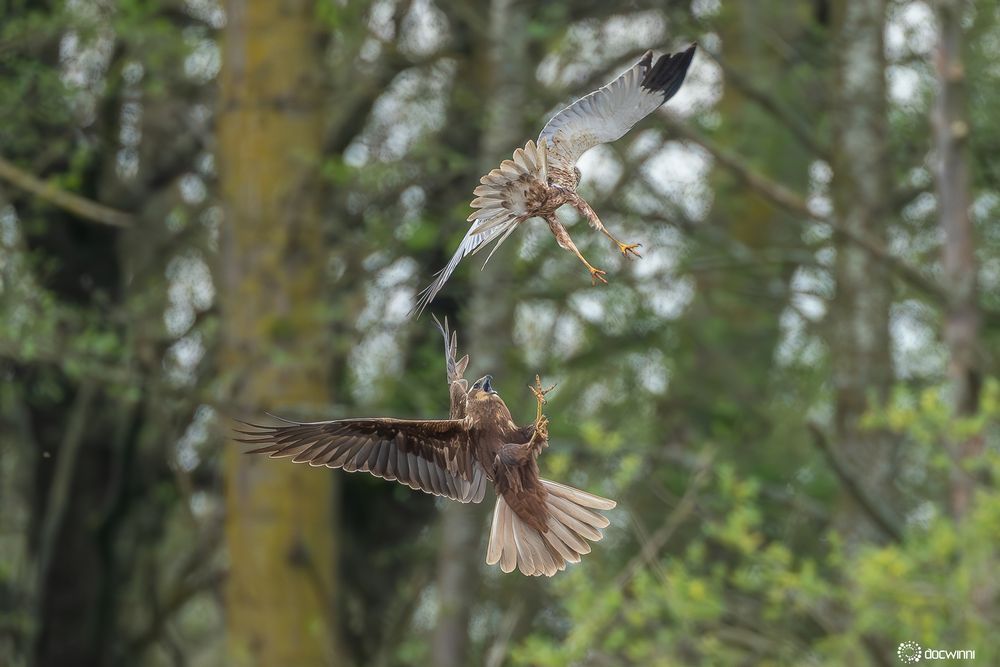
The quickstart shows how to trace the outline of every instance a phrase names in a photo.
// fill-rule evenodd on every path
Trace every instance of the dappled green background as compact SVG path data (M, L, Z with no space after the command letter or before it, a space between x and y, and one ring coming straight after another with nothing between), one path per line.
M455 326L473 378L489 372L518 420L531 419L533 375L560 384L547 406L552 442L539 461L544 475L619 500L605 538L583 562L547 581L484 566L488 507L455 506L370 477L308 469L331 477L334 560L314 565L337 574L317 584L336 610L329 625L319 618L287 642L336 645L318 665L889 665L903 640L938 649L974 649L978 665L1000 662L1000 448L997 343L1000 330L1000 128L1000 4L870 0L631 2L476 0L273 3L310 12L310 97L322 112L322 135L308 158L320 252L282 264L281 275L313 277L323 297L276 325L259 306L260 337L245 365L224 333L233 329L232 238L251 224L222 184L235 159L280 166L255 136L226 135L220 78L238 0L0 0L0 664L191 665L256 664L225 639L236 632L224 596L231 567L251 554L227 548L226 528L241 508L225 501L229 417L271 411L312 419L381 415L441 417L448 411L441 341L429 318L406 319L414 295L447 260L467 229L468 202L480 176L538 132L552 111L619 74L650 47L668 51L698 40L700 48L682 92L620 141L586 154L580 189L615 234L643 245L643 259L627 262L571 211L560 212L578 246L611 282L598 288L538 221L525 224L480 273L480 256L461 267L429 310ZM938 43L948 25L957 25L965 78L957 124L975 251L951 266L941 260L950 237L933 120L939 97ZM244 394L259 365L322 368L323 396L307 404L267 381L251 403ZM285 282L250 284L263 303L283 303ZM975 323L964 347L942 332L957 321ZM274 229L296 226L298 197L289 197ZM272 241L265 222L259 226L261 250Z

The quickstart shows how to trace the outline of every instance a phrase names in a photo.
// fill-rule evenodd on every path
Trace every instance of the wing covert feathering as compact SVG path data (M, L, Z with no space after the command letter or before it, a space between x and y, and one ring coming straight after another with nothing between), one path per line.
M614 141L625 135L634 125L660 107L678 91L682 84L693 58L697 45L693 44L684 51L662 55L653 62L654 53L648 50L636 64L613 81L564 108L552 117L541 131L538 144L548 144L549 165L570 172L584 152L597 145Z
M263 425L240 422L253 430L236 429L238 442L257 445L246 454L264 454L272 458L291 458L292 463L304 463L352 472L366 472L386 480L399 482L413 489L467 503L478 503L483 499L488 480L484 470L471 458L471 452L459 444L459 435L466 429L461 420L352 419L322 422L295 422L275 417L284 423L280 425Z
M469 354L464 355L461 359L457 359L458 350L457 343L457 331L451 331L448 325L447 317L445 317L443 326L436 316L431 315L433 320L442 335L444 339L447 373L449 384L463 379L465 371L469 362Z

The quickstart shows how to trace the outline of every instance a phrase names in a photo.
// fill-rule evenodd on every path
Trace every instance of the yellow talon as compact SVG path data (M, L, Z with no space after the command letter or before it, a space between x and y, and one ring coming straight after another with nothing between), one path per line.
M630 244L626 244L616 241L620 251L624 257L630 259L633 255L638 258L642 258L636 249L642 246L642 243Z
M536 374L536 380L534 386L529 386L529 388L535 397L537 402L536 415L536 425L542 418L542 407L546 402L545 395L553 390L558 385L554 384L547 388L543 389L540 379L540 376Z

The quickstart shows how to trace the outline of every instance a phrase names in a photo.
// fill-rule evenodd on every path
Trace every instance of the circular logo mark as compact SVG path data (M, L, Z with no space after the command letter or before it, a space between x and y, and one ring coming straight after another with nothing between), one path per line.
M897 656L903 663L910 664L918 663L921 659L922 651L920 645L912 641L907 641L900 643L897 649Z

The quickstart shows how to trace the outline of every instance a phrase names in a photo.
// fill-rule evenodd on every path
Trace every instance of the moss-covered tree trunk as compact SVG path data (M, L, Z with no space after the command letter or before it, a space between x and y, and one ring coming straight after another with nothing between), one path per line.
M326 258L315 182L324 127L319 81L322 53L313 0L228 1L218 125L220 172L226 211L219 280L224 318L221 360L226 391L236 413L257 417L263 409L293 416L329 403L324 322L324 267ZM225 453L227 540L230 567L226 587L229 665L335 665L332 611L334 539L333 477L328 472L240 455L240 446L230 445Z

